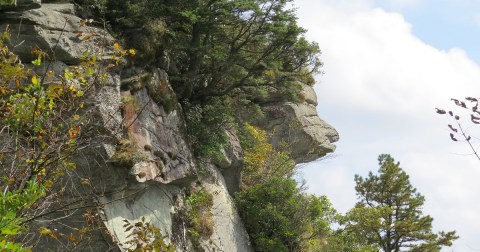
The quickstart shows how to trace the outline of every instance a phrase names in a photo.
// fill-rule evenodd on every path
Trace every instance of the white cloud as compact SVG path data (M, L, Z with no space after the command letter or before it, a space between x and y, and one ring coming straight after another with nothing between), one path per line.
M321 87L335 95L332 99L341 99L346 96L353 99L349 101L348 106L360 107L378 110L384 110L411 113L419 109L423 105L440 104L453 95L463 95L467 92L474 92L470 88L475 86L477 81L480 77L480 70L458 49L453 49L447 52L438 51L434 48L423 43L411 34L410 25L406 23L400 15L387 13L380 9L374 9L344 16L343 13L321 13L315 26L309 28L311 36L318 41L323 51L322 59L325 63L323 83L330 83ZM340 86L346 87L340 92L332 92Z
M468 251L469 246L480 250L480 241L476 239L480 225L478 210L480 206L480 186L477 181L480 176L477 160L472 157L459 155L471 152L465 144L450 142L446 123L451 123L447 118L434 114L434 107L448 107L451 97L458 98L480 94L480 67L468 57L465 51L459 48L452 48L446 51L439 50L421 41L412 34L411 27L400 14L390 13L378 8L373 8L370 1L355 1L350 6L345 0L341 2L298 0L300 23L309 30L308 37L318 42L323 52L322 57L325 72L316 88L319 99L319 113L340 132L341 141L338 145L338 158L314 165L315 169L305 168L305 173L312 191L327 195L342 208L354 205L353 174L365 176L368 170L377 171L375 156L382 153L391 153L402 165L410 176L413 183L426 198L425 212L433 217L435 228L448 231L455 228L463 238L455 244L454 251Z
M394 10L401 10L403 9L417 7L421 2L422 4L422 0L377 0L381 3L384 3L389 7Z

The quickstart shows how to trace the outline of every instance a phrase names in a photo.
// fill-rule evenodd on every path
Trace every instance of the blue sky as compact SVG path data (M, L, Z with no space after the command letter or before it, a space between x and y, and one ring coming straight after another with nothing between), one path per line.
M439 49L447 50L454 47L459 47L467 51L469 56L477 62L480 62L480 48L479 44L480 38L480 2L472 0L418 0L414 1L402 0L406 5L396 4L389 0L382 0L376 5L388 11L399 12L405 17L406 21L412 24L412 32L419 38L429 44Z
M425 197L424 213L434 217L434 229L447 231L454 230L462 237L445 251L480 251L480 166L480 162L474 158L465 143L454 143L449 140L447 124L452 123L448 118L435 114L435 107L454 108L449 99L470 96L480 97L480 1L468 0L378 0L296 0L300 24L309 30L308 39L318 42L321 48L324 74L318 77L315 88L319 100L318 111L320 116L339 131L341 140L337 145L337 151L329 158L306 165L302 170L312 193L328 195L336 208L343 212L353 207L356 200L353 178L356 173L366 177L369 171L378 171L377 158L380 153L390 153L409 175L412 183ZM479 127L469 127L468 131L474 136L480 137ZM465 126L471 125L465 120Z

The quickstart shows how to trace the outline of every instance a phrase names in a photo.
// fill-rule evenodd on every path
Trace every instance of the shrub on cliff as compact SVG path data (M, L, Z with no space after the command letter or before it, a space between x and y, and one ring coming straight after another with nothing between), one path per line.
M53 71L51 65L54 60L38 48L33 51L36 57L30 68L20 61L19 57L12 53L5 43L10 38L9 31L0 33L0 140L2 144L0 148L0 187L1 191L0 248L3 251L14 248L22 249L20 244L13 243L16 236L27 230L27 223L54 213L62 212L67 208L72 209L74 204L68 204L51 209L65 190L59 182L65 174L75 169L72 157L79 148L83 148L91 144L92 140L98 133L85 103L85 97L101 87L108 65L99 63L100 56L86 50L79 65L66 67L61 73ZM75 244L81 239L70 233L68 235L42 226L39 230L41 235L57 239L62 237ZM118 60L127 53L116 44L113 49L112 61ZM79 39L88 40L89 33ZM78 237L84 234L79 231Z
M319 197L307 194L304 187L298 185L297 181L293 178L295 174L295 163L288 157L288 152L275 149L268 141L268 136L264 131L246 124L246 135L243 140L245 168L242 175L242 186L240 191L234 196L240 215L251 238L256 251L305 251L322 242L330 233L330 225L334 220L336 213L326 196Z

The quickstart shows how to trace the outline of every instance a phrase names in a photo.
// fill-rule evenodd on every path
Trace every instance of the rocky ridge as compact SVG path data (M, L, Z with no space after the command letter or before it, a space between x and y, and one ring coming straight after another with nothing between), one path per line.
M97 205L93 209L101 220L96 224L100 227L88 242L78 247L78 251L102 251L113 250L125 251L129 233L124 228L124 220L137 221L144 219L160 229L176 247L177 251L194 251L193 245L186 234L186 224L181 212L185 197L184 190L199 178L199 173L203 173L202 186L213 195L214 208L212 209L214 228L212 236L207 240L202 240L201 245L205 251L252 251L246 232L232 202L231 194L239 188L241 166L241 149L235 132L227 132L231 143L231 148L223 150L224 157L201 168L191 151L185 132L185 124L181 107L177 102L164 69L140 69L127 66L109 73L106 84L93 96L88 98L88 104L95 113L95 122L103 128L103 136L88 148L84 149L75 156L77 170L69 176L68 181L77 189L64 194L64 202L92 193L97 196L85 201L84 205ZM52 68L59 71L65 66L79 64L84 51L97 49L101 42L107 49L102 60L106 65L110 59L108 49L115 40L106 31L96 28L81 26L81 19L75 15L73 4L40 4L38 0L23 1L17 0L17 6L0 7L0 31L8 27L13 35L10 43L14 52L25 62L32 61L31 50L37 46L50 54L56 60ZM259 123L264 129L272 133L274 146L283 140L288 142L296 163L308 162L319 158L335 150L333 143L339 139L335 129L319 118L315 108L317 104L316 96L312 88L305 85L303 92L304 100L300 103L271 101L262 106L267 118ZM54 226L60 230L80 228L85 219L81 211L73 211ZM58 245L39 238L42 249L61 250ZM79 31L94 34L94 38L85 43L78 38ZM79 186L87 177L92 187L86 188ZM122 89L124 85L136 84L136 89ZM60 216L53 216L37 220L41 223ZM162 103L166 100L173 101L173 105Z

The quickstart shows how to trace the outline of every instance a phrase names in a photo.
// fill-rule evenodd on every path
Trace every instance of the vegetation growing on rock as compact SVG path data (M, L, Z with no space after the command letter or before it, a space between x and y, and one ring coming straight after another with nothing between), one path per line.
M328 200L325 196L319 197L307 194L304 187L300 187L294 178L295 172L295 164L289 157L288 152L274 149L270 143L266 132L252 126L246 125L247 136L244 140L245 168L243 175L241 191L237 193L235 197L240 214L249 233L256 251L307 251L322 244L322 240L330 235L330 225L334 220L336 213Z
M208 160L224 154L225 146L238 147L238 163L243 166L240 191L235 194L235 202L256 251L374 251L381 249L389 251L396 246L385 242L391 238L373 239L372 233L387 233L389 226L374 230L397 209L368 206L363 199L347 216L338 215L326 196L309 195L304 185L296 180L296 168L287 143L280 142L274 147L269 134L261 129L244 123L264 118L260 107L270 102L307 101L306 95L300 91L303 85L313 85L313 74L319 71L319 46L303 38L305 30L297 25L295 13L289 6L292 0L222 0L210 1L164 0L148 1L79 0L79 7L104 16L106 26L118 35L118 39L137 48L139 52L121 49L120 42L113 43L109 63L99 62L102 55L86 50L79 65L68 66L63 72L48 71L50 62L56 61L38 49L32 64L36 67L48 66L41 73L25 66L2 41L8 39L8 33L3 33L0 43L0 139L6 143L0 150L0 161L2 165L1 195L0 248L22 250L25 244L14 242L24 225L41 216L68 210L87 209L82 216L87 224L81 228L73 227L69 234L46 225L37 228L41 238L59 240L63 249L78 248L94 225L103 223L95 209L124 200L126 206L117 212L127 212L134 217L135 198L154 185L166 190L164 183L177 182L173 187L185 187L199 176L185 167L195 167L196 158L180 154L190 154L189 143L200 160L206 160L205 169L217 169ZM115 82L112 93L127 89L123 101L124 122L112 120L113 114L106 114L117 130L109 140L119 145L104 149L110 153L92 161L123 168L148 160L159 173L143 184L123 180L118 191L91 182L92 178L80 178L80 185L68 187L60 183L62 177L76 169L71 157L87 146L107 145L94 137L104 137L105 129L98 125L86 105L107 78L106 70L122 71L116 67L128 53L138 58L128 64L143 74ZM194 249L203 250L199 239L209 239L215 232L212 211L214 196L203 189L195 189L186 194L184 206L189 242L194 243ZM174 246L167 243L159 229L143 219L125 220L123 228L131 231L125 244L133 251L157 250L172 251ZM431 217L419 218L424 225L412 233L426 241L413 248L437 251L441 245L450 245L455 236L453 232L436 234L431 233ZM380 166L393 167L392 181L403 181L399 188L414 194L406 175L387 157L383 157ZM359 195L367 191L373 195L386 188L366 187L379 179L371 174L368 179L356 178ZM79 198L45 212L66 190ZM224 132L230 128L234 132L243 132L242 146L234 146ZM423 204L423 197L415 195L411 212L395 212L418 218L418 207ZM270 119L285 117L285 112L274 107L265 110ZM100 34L72 31L76 40L87 40ZM175 210L179 201L164 191L169 201L167 215ZM163 68L161 83L143 83L153 79L156 68ZM289 129L303 127L299 119L290 121ZM178 120L178 130L165 126L168 120ZM150 127L133 125L139 117L147 121ZM184 153L176 153L175 142L182 142ZM128 137L129 130L139 135L140 142ZM205 175L208 179L220 184L212 172ZM179 138L166 138L167 134L178 134ZM338 230L331 229L333 223L341 224ZM184 132L191 142L183 144ZM86 193L83 186L96 191ZM83 20L82 25L97 21ZM151 109L150 114L144 115L144 109ZM87 162L84 168L89 170L91 162ZM399 195L398 191L391 191L390 195ZM183 127L184 120L187 125L186 133ZM183 108L179 109L177 96ZM119 199L112 195L123 194ZM93 199L95 204L85 204ZM157 211L148 209L155 216Z

